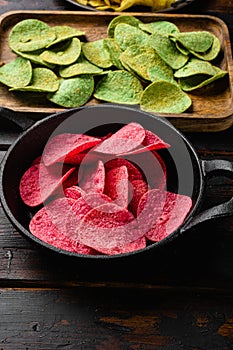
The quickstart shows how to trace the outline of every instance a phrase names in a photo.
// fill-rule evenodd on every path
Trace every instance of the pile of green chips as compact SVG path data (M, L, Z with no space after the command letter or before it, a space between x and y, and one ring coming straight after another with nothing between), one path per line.
M18 56L10 62L0 67L0 82L8 86L10 91L32 91L44 94L46 99L57 105L67 108L79 107L85 104L93 97L100 101L131 105L139 105L142 110L161 113L182 113L191 107L192 101L188 93L194 93L210 84L214 85L217 80L225 77L228 73L216 65L221 49L219 39L213 34L207 31L201 31L181 32L174 23L160 20L145 24L135 17L127 15L122 15L114 18L109 24L107 29L106 38L88 42L85 37L85 32L69 26L50 26L44 22L36 19L27 19L19 22L12 29L9 36L9 47Z

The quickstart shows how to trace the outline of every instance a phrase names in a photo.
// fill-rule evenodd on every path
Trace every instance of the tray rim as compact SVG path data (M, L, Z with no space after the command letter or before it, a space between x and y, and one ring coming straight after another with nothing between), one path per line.
M229 86L232 98L229 105L229 108L220 115L214 115L210 113L206 114L204 119L201 115L198 115L185 113L174 115L162 113L156 113L157 116L165 117L176 126L176 122L178 119L184 121L184 125L180 129L184 131L201 131L205 132L214 131L222 131L229 128L233 125L233 60L231 46L230 36L227 24L220 18L214 15L194 14L178 14L159 12L133 12L87 11L81 11L73 10L75 11L63 10L14 10L3 13L0 17L0 30L5 20L13 16L13 17L21 15L39 15L44 16L48 15L53 16L61 15L72 16L85 16L97 18L98 17L107 17L111 18L121 15L128 15L138 17L148 17L174 19L198 19L202 20L207 19L214 21L220 26L229 41L230 45L225 45L224 50L226 54L226 59L229 76ZM35 114L54 114L67 109L58 106L53 108L49 107L43 107L35 109L34 107L16 106L11 109L22 112L29 112ZM188 119L200 124L201 124L202 129L193 128L189 128L188 123ZM209 118L212 118L211 125ZM8 108L12 107L6 106Z
M12 15L27 14L32 14L47 15L45 14L54 15L52 14L59 15L63 14L66 15L75 15L73 16L79 15L98 16L96 15L103 16L113 16L113 17L121 15L123 16L128 15L132 16L151 17L149 16L156 17L160 17L181 18L190 18L211 19L217 22L222 26L228 31L228 28L226 24L222 19L218 17L213 15L197 14L184 14L174 13L152 12L127 12L93 11L88 11L66 10L10 10L0 15L0 25L2 20Z

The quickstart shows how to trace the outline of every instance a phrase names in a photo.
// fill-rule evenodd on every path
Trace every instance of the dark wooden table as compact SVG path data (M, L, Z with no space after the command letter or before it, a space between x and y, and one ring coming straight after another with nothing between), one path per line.
M150 349L220 350L233 349L233 217L215 220L199 226L152 256L131 261L123 265L118 261L111 264L93 264L89 265L57 256L53 256L41 250L15 230L0 208L0 350L48 350L57 349L90 350L94 349L101 350L129 349L133 350ZM233 161L233 128L215 133L185 133L202 159L225 159ZM177 13L210 14L223 19L227 25L233 43L233 0L197 0ZM0 14L13 10L75 10L76 7L63 0L0 0ZM203 209L225 201L233 195L233 184L230 179L222 178L209 181L207 188ZM19 131L0 121L0 158L18 135Z

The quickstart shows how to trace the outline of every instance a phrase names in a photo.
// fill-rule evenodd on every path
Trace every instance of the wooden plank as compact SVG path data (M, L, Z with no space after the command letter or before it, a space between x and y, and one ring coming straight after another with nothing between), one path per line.
M159 292L152 291L124 290L86 288L84 289L52 290L48 289L42 290L2 289L0 295L1 320L0 325L0 350L24 350L83 349L98 350L139 349L153 350L159 348L168 349L231 349L232 343L233 326L232 297L224 298L222 295L218 296L177 293L167 291Z
M192 108L188 111L184 113L175 115L168 115L167 118L177 127L184 131L219 131L229 128L233 122L233 96L231 86L233 82L233 68L231 63L232 59L230 38L226 24L216 17L208 16L179 14L135 13L131 12L130 14L136 16L144 22L150 22L157 19L170 21L176 24L181 31L192 31L204 29L216 35L220 40L223 53L222 58L218 65L221 68L228 71L229 77L229 84L224 85L225 88L213 94L191 94ZM107 28L108 24L118 13L101 12L99 13L94 12L60 11L22 11L3 14L1 21L1 53L0 60L4 62L9 62L14 56L9 48L8 41L8 35L13 26L20 21L27 18L36 18L44 21L52 26L58 24L70 25L76 27L78 22L78 28L85 31L87 41L91 41L103 38L107 36ZM41 95L31 93L21 94L12 94L4 86L0 86L0 97L1 105L15 110L36 112L41 113L54 113L65 109L52 104ZM88 103L88 105L93 105L101 103L93 98ZM164 117L164 113L157 113L157 115ZM98 25L98 31L95 29Z
M232 127L227 130L218 132L200 133L194 133L190 132L184 133L186 137L196 150L201 158L207 157L212 159L215 158L221 158L225 159L232 160L233 151L232 136L233 129Z
M220 0L207 0L204 2L201 0L195 0L190 6L183 9L183 10L187 12L195 10L199 12L213 12L232 13L233 11L232 5L232 1L224 0L218 1Z

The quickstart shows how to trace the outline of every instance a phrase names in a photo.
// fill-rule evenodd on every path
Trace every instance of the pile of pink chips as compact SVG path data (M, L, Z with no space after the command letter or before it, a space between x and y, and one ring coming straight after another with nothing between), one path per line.
M127 253L144 248L167 237L183 223L192 206L192 200L188 196L166 191L167 175L165 163L157 151L171 146L152 132L143 128L139 123L131 122L112 134L108 134L103 137L95 137L84 134L63 133L52 137L45 146L43 154L33 161L30 167L26 170L21 179L19 188L22 201L28 206L37 210L30 222L29 229L32 234L42 241L61 250L86 255L111 255Z

